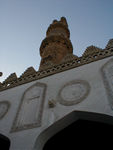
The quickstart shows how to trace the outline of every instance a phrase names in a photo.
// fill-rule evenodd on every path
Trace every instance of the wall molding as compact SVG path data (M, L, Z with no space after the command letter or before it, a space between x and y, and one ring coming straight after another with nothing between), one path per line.
M5 101L0 101L0 121L3 117L4 119L4 117L7 113L9 109L11 104L10 103L9 101L3 100Z
M76 80L69 82L64 85L60 90L58 96L58 100L60 104L67 106L69 106L77 104L83 101L88 95L90 91L90 86L88 82L83 80Z

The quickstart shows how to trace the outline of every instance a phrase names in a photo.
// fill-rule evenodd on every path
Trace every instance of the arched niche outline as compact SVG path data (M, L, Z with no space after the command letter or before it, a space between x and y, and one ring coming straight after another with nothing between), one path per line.
M0 101L0 121L3 117L4 118L5 115L7 114L11 104L10 103L9 101L5 100L4 101Z
M109 102L110 105L113 110L113 58L109 60L101 67L101 72L104 83L104 84L106 91Z
M40 127L41 125L42 116L44 103L46 91L47 86L45 86L47 85L43 83L39 83L39 82L29 87L24 93L21 100L16 116L14 120L12 128L11 127L11 132L12 132L28 129L36 127Z
M105 124L113 125L113 117L105 114L96 113L92 112L82 111L74 111L70 113L61 119L56 122L52 125L43 131L37 138L35 142L35 144L33 150L43 150L43 148L46 142L53 136L57 133L59 132L66 127L70 125L76 121L81 119L82 120L94 121L102 123L107 123Z

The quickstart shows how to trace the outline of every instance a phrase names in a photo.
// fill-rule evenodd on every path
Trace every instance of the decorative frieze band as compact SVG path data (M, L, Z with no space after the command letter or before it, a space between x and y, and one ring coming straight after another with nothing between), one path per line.
M9 80L9 79L8 77L9 83L6 78L6 80L7 82L4 81L4 82L0 84L0 91L1 91L11 88L24 84L29 82L43 78L48 76L54 74L67 70L78 67L83 65L88 64L95 61L103 59L107 57L113 56L113 48L109 48L109 49L102 50L99 52L94 52L93 54L89 55L76 58L70 61L65 62L55 66L46 70L42 70L37 72L34 71L33 73L27 73L27 76L21 76L21 77L16 79L15 77L14 80Z

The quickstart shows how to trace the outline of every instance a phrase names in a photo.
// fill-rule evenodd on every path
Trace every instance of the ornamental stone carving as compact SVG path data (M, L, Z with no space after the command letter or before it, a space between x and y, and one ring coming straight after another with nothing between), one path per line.
M1 101L0 104L0 120L5 116L9 109L10 105L11 104L7 101Z
M22 78L27 77L31 75L34 75L36 72L34 68L32 67L31 67L27 68L27 70L19 77Z
M46 38L42 41L40 48L40 54L42 58L41 61L39 70L43 70L51 67L57 64L60 64L66 55L74 53L73 52L73 48L71 42L69 38L70 38L70 31L69 31L67 22L65 18L63 17L61 17L60 21L54 20L52 24L49 27L46 34Z
M107 47L106 45L106 49L110 49L113 48L113 39L110 39L108 42Z
M87 56L91 55L95 53L98 53L102 51L102 49L92 45L92 46L87 47L85 51L82 56Z
M40 127L41 126L41 122L42 118L43 108L45 96L46 89L46 85L42 83L36 83L36 84L27 89L24 93L22 97L22 98L18 111L16 115L16 117L14 121L13 126L11 130L12 131L10 132L15 131L23 130L36 127Z
M48 104L49 108L54 108L56 105L56 100L52 99L48 101Z
M61 17L61 20L60 21L54 20L53 19L52 25L51 23L48 29L47 28L46 36L57 35L55 34L60 34L66 37L67 38L71 37L70 36L70 31L69 31L67 22L65 17Z
M60 104L64 105L69 106L79 103L87 97L90 89L90 84L89 86L88 82L82 80L78 80L76 81L72 81L64 85L59 92L58 96L58 100Z
M13 74L10 74L8 78L2 83L6 84L9 84L16 80L17 80L17 76L16 73L11 73Z

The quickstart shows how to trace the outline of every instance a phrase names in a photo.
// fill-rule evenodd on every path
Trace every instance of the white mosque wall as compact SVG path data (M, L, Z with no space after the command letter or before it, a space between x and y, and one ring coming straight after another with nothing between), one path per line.
M73 111L83 111L99 113L108 115L113 116L112 103L113 105L112 98L112 90L113 88L111 83L113 82L112 76L113 70L108 68L112 67L112 62L113 56L88 64L69 70L52 75L41 79L6 90L0 92L0 132L8 137L11 141L11 150L29 150L33 149L36 140L38 136L42 132L51 125Z

